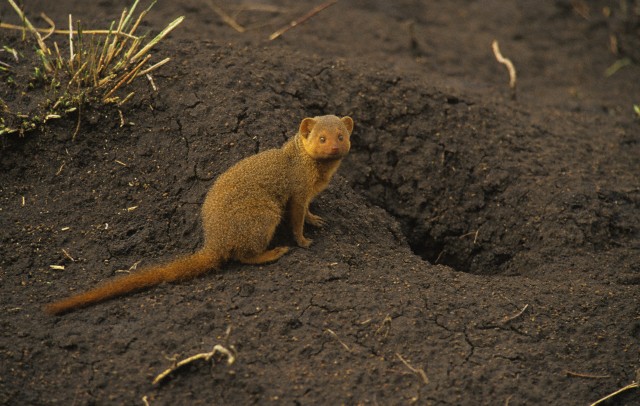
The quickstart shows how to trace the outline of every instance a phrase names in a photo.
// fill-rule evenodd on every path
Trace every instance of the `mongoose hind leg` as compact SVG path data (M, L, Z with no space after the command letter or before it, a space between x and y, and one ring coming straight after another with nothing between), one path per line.
M289 251L289 247L284 246L280 247L277 247L273 249L265 251L263 253L256 255L252 257L244 258L240 258L239 260L241 263L254 265L266 263L275 261Z
M236 220L242 227L237 227L235 236L243 236L237 239L235 246L232 250L233 254L233 259L245 264L261 264L275 261L287 252L289 248L285 246L268 249L270 243L281 220L281 215L278 207L270 207L267 203L257 216L254 211L248 210L236 215Z

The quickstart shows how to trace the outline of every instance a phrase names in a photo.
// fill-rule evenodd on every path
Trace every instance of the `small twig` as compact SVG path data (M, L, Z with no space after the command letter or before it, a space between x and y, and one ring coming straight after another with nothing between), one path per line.
M276 31L269 36L269 40L273 40L279 37L286 32L300 24L305 22L315 15L327 8L335 4L339 0L331 0L316 7L303 16L291 22L286 26Z
M69 86L71 86L78 78L80 74L88 65L88 61L85 61L82 66L78 69L70 80L69 82Z
M214 12L227 24L235 30L240 33L245 33L246 29L238 23L235 19L230 16L223 10L213 2L209 2L209 5Z
M375 332L376 335L380 333L385 326L386 326L386 330L384 336L386 338L390 330L390 326L392 321L392 319L388 313L383 320L380 326Z
M50 37L54 32L55 30L55 24L43 11L40 15L50 26L50 28L46 35L42 38L44 40L43 41Z
M247 4L242 4L239 6L234 8L235 12L234 14L235 18L244 11L251 11L271 13L281 13L283 8L267 4L251 3Z
M434 264L438 264L441 258L445 251L446 250L442 250L438 255L435 261L434 260Z
M591 404L590 406L594 406L599 404L609 399L614 397L623 392L627 390L640 387L640 383L634 381L634 382L604 397Z
M230 325L228 325L225 331L223 342L224 345L234 350L235 351L234 347L231 345L229 343L232 330L232 326Z
M96 35L106 35L113 34L117 35L131 39L137 39L138 37L122 32L117 33L106 30L83 30L81 34ZM42 39L47 39L50 34L67 35L71 32L69 30L59 29L52 30L49 28L35 28L34 26L34 31L41 33L46 33L49 34ZM22 26L6 23L0 23L0 28L5 29L24 31L29 31L29 29ZM73 34L77 34L79 32L76 30L72 30Z
M152 76L151 75L147 73L145 75L151 86L153 90L157 92L157 86L156 86Z
M516 70L513 64L510 59L505 58L501 53L499 47L498 41L494 40L492 43L492 48L497 61L500 63L505 65L509 73L510 80L509 85L513 92L513 97L515 97L516 82L517 78L516 74Z
M423 369L418 369L410 365L408 361L407 361L398 353L396 353L396 356L402 361L404 365L417 375L420 376L425 385L428 385L429 383L428 377Z
M341 340L340 339L336 333L330 329L326 329L325 331L329 333L336 338L336 339L348 352L352 352L348 345L346 344Z
M74 31L72 30L73 26L72 16L73 15L69 14L69 43L70 51L69 62L72 69L73 67L74 52L73 43L73 35Z
M124 127L125 123L124 117L122 112L119 108L118 110L120 121L120 128Z
M49 50L42 38L40 34L31 23L21 9L17 5L13 0L7 0L13 8L20 17L23 22L28 30L35 36L39 46L42 51L46 54L50 54ZM24 33L25 29L26 28L22 28Z
M522 315L528 307L528 304L526 304L519 312L511 316L507 316L502 319L500 323L505 324L509 322L514 320Z
M143 260L140 260L136 262L126 270L116 270L115 273L131 273L131 272L136 270L138 266L142 261Z
M79 132L80 130L81 124L82 104L83 103L79 103L78 106L78 118L77 122L76 127L73 134L72 135L72 141L76 139L75 138Z
M57 176L61 174L66 164L64 161L59 168L55 175Z
M4 46L1 50L0 48L0 52L7 52L11 54L17 63L19 60L18 54L16 50L7 46ZM3 63L4 65L9 66L11 66L5 63Z
M565 370L566 375L576 377L591 379L603 379L610 378L610 376L608 375L596 375L581 373L574 372L569 370Z
M211 352L197 354L178 362L173 366L169 368L160 374L153 380L153 385L157 384L161 381L167 376L174 371L187 364L195 361L199 359L203 359L208 362L216 353L221 353L227 357L227 364L230 365L235 362L235 356L230 350L226 348L221 345L217 344L213 348Z
M470 232L463 235L459 236L459 239L462 239L469 236L474 235L473 244L474 245L476 244L479 232L479 229L478 229L474 232Z
M150 67L143 70L136 75L136 77L144 75L146 75L151 72L170 61L171 59L169 56L161 61L155 64Z
M63 59L60 53L60 51L57 42L54 42L54 48L56 52L56 61L62 64Z
M135 92L130 92L126 97L117 103L118 106L122 106L124 104L134 96ZM132 124L131 122L130 124Z
M73 262L77 261L64 249L62 249L62 251L65 257L66 257Z
M147 55L135 68L123 76L117 84L103 97L103 101L107 101L113 93L130 79L133 79L142 66L151 58L151 55Z

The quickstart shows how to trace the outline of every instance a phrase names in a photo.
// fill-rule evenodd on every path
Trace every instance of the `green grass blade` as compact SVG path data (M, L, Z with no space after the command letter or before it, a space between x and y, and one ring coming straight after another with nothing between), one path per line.
M160 41L166 36L174 29L183 21L185 17L181 16L175 20L171 23L163 30L152 40L136 54L131 58L131 63L134 63L148 52Z

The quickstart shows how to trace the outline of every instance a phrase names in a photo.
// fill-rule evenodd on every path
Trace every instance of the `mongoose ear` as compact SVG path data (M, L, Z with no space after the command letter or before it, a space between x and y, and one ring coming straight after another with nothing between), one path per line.
M348 116L344 116L346 117L342 117L341 120L350 134L352 133L354 127L354 123L352 118Z
M307 138L310 133L315 125L316 124L316 120L312 118L306 118L304 119L303 119L300 125L299 132L304 138Z

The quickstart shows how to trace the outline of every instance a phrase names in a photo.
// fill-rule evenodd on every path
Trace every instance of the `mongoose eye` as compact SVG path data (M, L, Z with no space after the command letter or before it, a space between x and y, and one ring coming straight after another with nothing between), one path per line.
M326 142L326 138L325 137L321 137L319 138L320 142L320 143L324 143Z
M343 135L339 135L338 138L339 141L343 141L344 140L344 136Z

